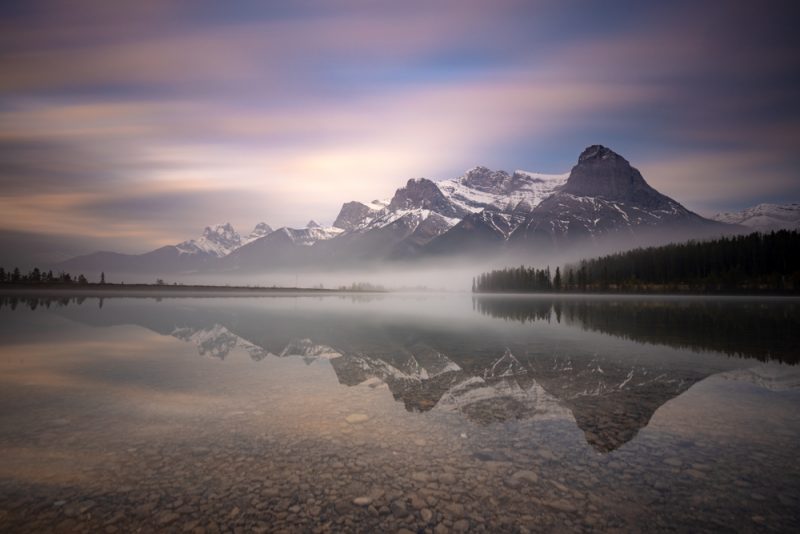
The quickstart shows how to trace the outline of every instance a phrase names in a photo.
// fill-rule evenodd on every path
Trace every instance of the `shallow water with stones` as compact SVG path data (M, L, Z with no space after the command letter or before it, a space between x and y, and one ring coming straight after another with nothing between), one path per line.
M798 300L642 297L474 297L463 295L354 296L235 298L88 298L0 297L0 531L124 532L158 530L180 532L336 532L715 531L796 531L800 514L800 390Z

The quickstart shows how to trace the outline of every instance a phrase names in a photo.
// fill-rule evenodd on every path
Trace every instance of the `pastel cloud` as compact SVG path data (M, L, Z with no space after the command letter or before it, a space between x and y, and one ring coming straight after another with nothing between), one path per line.
M0 226L4 231L70 236L74 239L124 240L126 250L134 251L191 237L205 225L227 219L243 229L263 219L273 225L299 225L311 218L331 221L342 201L386 197L411 176L449 178L476 164L557 172L567 171L584 145L602 141L624 154L659 188L696 209L734 208L762 200L796 200L800 118L795 99L800 55L790 25L761 10L732 2L724 11L686 1L654 7L609 3L599 10L556 2L329 3L301 2L285 6L243 3L221 11L215 2L149 2L110 8L106 2L85 1L69 5L32 1L0 21L0 156Z
M131 217L108 225L84 213L86 205L135 203L144 194L170 220L177 218L158 197L168 200L184 192L190 198L203 191L239 191L242 197L261 196L264 204L253 206L245 225L264 217L297 225L312 216L332 220L340 203L355 198L369 199L388 195L407 178L425 173L440 179L478 162L465 160L463 155L508 142L520 136L546 136L558 129L561 122L575 120L598 104L611 109L652 97L633 88L544 83L518 76L500 81L419 88L348 103L334 109L323 106L267 110L255 112L200 102L140 102L73 104L37 106L7 114L0 122L0 140L34 140L47 143L73 143L79 153L97 155L98 164L82 159L76 169L39 167L40 183L32 191L29 173L0 196L3 223L27 231L47 231L51 225L85 234L96 228L130 237L128 222L136 220L134 210L107 210L106 217ZM199 210L188 218L196 229L207 223L207 211ZM67 180L46 182L46 177L68 170ZM159 214L143 208L140 215L150 221ZM174 241L191 228L175 227ZM267 205L277 197L282 208ZM40 195L46 184L55 191ZM242 211L240 205L226 216Z

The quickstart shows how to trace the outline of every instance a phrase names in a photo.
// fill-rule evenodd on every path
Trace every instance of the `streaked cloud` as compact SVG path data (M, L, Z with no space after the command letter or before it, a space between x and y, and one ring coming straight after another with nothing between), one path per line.
M387 197L410 176L449 178L474 165L561 172L571 168L584 145L603 142L623 154L664 192L697 209L738 207L764 200L796 200L800 118L796 99L800 61L794 29L779 13L791 4L778 2L769 10L737 2L722 7L683 2L660 6L609 2L602 9L547 1L366 3L356 2L270 4L244 2L222 9L214 2L161 1L119 6L89 0L75 3L35 2L14 4L0 22L0 228L18 234L57 234L76 243L123 241L128 252L191 238L207 224L228 220L244 230L262 220L274 226L303 224L310 218L332 221L342 201Z

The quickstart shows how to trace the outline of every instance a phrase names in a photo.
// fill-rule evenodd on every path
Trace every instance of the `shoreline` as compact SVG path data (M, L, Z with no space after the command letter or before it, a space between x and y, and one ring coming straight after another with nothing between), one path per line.
M157 297L180 296L235 296L239 297L248 296L254 297L263 296L291 295L316 296L356 294L384 294L389 292L345 289L331 289L284 287L258 287L236 286L130 284L0 284L0 295L11 296L46 296L50 295L95 297L112 296L153 296Z

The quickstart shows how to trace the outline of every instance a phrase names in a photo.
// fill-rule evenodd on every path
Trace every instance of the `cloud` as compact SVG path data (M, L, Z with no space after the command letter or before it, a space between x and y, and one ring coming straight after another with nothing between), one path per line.
M342 202L390 196L409 177L424 173L439 179L482 161L467 160L464 155L485 151L522 137L546 136L595 109L611 110L654 98L653 92L615 84L610 86L541 82L527 72L498 72L494 80L419 85L333 106L315 101L303 107L266 107L254 110L212 100L55 102L22 105L0 116L0 150L6 147L9 186L0 197L0 220L11 229L41 232L56 228L106 237L118 231L119 237L132 237L133 228L151 225L167 230L160 242L182 240L195 233L176 235L208 224L209 210L220 220L238 219L244 227L264 219L272 225L302 224L310 217L332 221Z
M800 142L796 71L800 66L796 37L788 21L776 21L771 11L735 2L724 9L687 2L651 6L609 2L600 10L554 2L423 2L380 4L349 1L331 3L239 4L221 10L216 2L153 2L109 8L106 3L88 0L66 6L57 1L19 4L0 23L0 220L4 230L124 240L128 251L191 238L206 224L226 220L244 228L263 220L274 226L303 224L310 218L331 222L342 202L387 197L410 177L451 178L472 165L566 172L585 145L598 142L611 145L643 170L647 179L690 206L711 206L769 195L773 200L794 195ZM761 192L748 181L757 173Z
M796 198L800 197L800 185L792 169L783 169L781 155L769 152L720 151L716 152L705 151L701 153L643 162L638 167L650 184L660 191L682 202L688 207L706 215L710 215L731 207L742 208L764 201L778 201L790 191Z
M362 68L378 68L389 62L402 63L448 51L463 50L471 34L485 29L487 22L484 11L469 3L446 3L435 6L419 1L416 9L402 8L343 5L338 9L313 9L280 15L256 12L234 17L202 18L203 6L196 10L164 9L123 11L116 15L110 10L89 4L79 18L73 15L81 10L56 4L24 18L5 25L7 53L0 57L0 69L4 70L0 90L24 92L82 88L133 87L140 91L155 92L176 88L198 92L223 88L241 92L279 91L285 98L299 90L314 93L321 88L317 74L326 72L325 65L359 64ZM492 19L504 20L513 13L515 2L498 2ZM500 48L507 39L499 33L496 46ZM101 28L104 24L120 30L116 33Z

